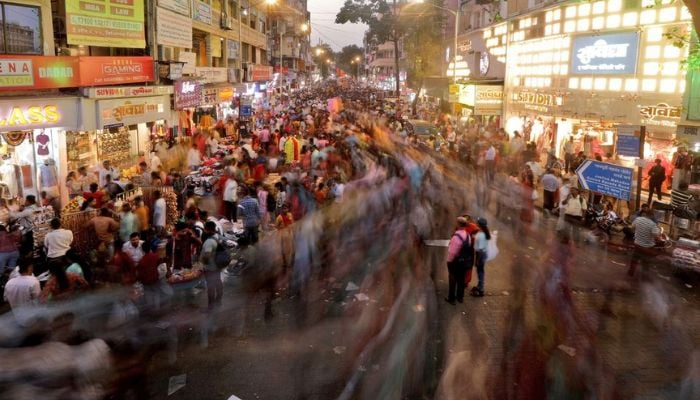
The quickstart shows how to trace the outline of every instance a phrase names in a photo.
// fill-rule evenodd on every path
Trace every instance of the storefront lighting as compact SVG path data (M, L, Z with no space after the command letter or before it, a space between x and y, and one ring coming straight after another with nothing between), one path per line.
M605 13L605 2L603 1L598 1L592 4L592 14L595 15L599 15Z
M661 47L657 45L650 45L652 46L647 46L645 52L645 58L648 59L656 59L660 58L661 54Z
M554 23L552 26L552 34L556 35L561 33L561 24L559 23Z
M603 29L605 25L605 18L600 16L598 17L593 18L592 23L592 29L597 30Z
M579 78L569 78L569 89L578 89L579 87Z
M594 89L597 90L602 91L606 89L607 85L607 79L605 78L595 78L594 83Z
M591 90L593 87L593 78L582 78L581 81L580 88L583 90Z
M560 75L567 75L568 73L568 65L561 65L560 70Z
M552 21L552 11L547 11L545 14L545 22L548 23Z
M552 11L552 20L555 21L559 21L561 18L561 9L556 9Z
M679 63L677 62L664 62L662 68L662 75L667 76L674 76L678 75L679 69Z
M607 18L607 22L606 27L609 29L615 29L620 27L620 16L618 15L609 15Z
M552 26L550 25L546 25L545 28L545 35L548 36L552 34Z
M640 13L640 25L647 25L652 24L655 22L656 18L656 10L652 9L647 9L649 10L645 10Z
M648 76L655 76L658 74L659 70L659 63L657 62L645 62L643 65L643 75Z
M660 42L663 37L663 28L659 27L655 27L647 29L646 34L647 38L647 42Z
M484 39L488 39L491 38L492 34L492 30L490 29L485 29L483 33L483 37Z
M643 79L642 82L642 91L648 92L652 92L656 91L657 85L657 80L655 79Z
M618 92L622 90L622 79L618 78L611 78L608 83L608 90Z
M659 89L661 93L674 93L676 92L677 80L675 79L663 79L660 81L660 85Z
M571 20L572 21L566 21L564 27L564 32L567 33L571 33L575 31L576 25L575 21Z
M557 74L558 76L560 68L559 64L556 64L552 66L552 72L553 74Z
M577 13L577 9L576 6L569 6L571 7L567 7L565 11L565 16L567 19L571 19L576 17Z
M639 80L635 78L625 79L625 91L630 92L634 92L638 91Z
M638 14L637 12L628 12L623 15L623 21L622 25L626 27L636 26L637 22Z
M676 17L677 9L674 7L668 7L670 8L665 8L660 10L659 13L659 22L663 23L667 22L671 22L675 21Z
M608 3L608 12L617 12L621 10L622 4L622 0L609 0Z
M671 58L680 58L681 56L681 49L678 48L672 45L666 45L664 48L664 57L668 59Z
M581 4L578 9L578 16L581 17L586 17L590 15L591 9L591 4L589 3L584 3L586 4Z
M589 30L590 22L590 20L588 19L581 19L578 21L577 28L578 32L584 32Z
M679 91L678 89L679 94L683 94L685 91L686 85L686 81L685 79L681 79L680 81L679 79Z

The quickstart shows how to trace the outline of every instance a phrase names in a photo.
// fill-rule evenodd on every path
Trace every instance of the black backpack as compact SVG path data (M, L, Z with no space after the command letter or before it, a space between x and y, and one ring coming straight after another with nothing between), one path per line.
M468 268L472 267L474 263L474 249L473 245L472 240L469 234L467 232L467 238L466 240L456 233L452 236L456 236L462 241L462 245L456 257L454 258L453 263L455 263Z
M222 269L228 267L231 262L231 256L227 248L220 242L218 242L214 260L217 268Z

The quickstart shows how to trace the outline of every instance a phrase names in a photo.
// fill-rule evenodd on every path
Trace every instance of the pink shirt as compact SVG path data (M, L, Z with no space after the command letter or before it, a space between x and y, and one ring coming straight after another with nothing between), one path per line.
M453 261L458 254L462 246L463 241L467 241L471 240L466 231L462 229L458 229L453 235L449 242L448 249L447 262ZM459 235L462 240L456 235Z
M270 141L270 131L267 129L262 129L260 132L259 136L260 142L265 143Z

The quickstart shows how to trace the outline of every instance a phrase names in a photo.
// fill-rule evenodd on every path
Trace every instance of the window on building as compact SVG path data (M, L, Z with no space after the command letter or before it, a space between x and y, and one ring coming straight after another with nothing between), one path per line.
M0 53L9 54L42 54L41 18L39 7L21 5L12 3L0 2L0 24L2 29L0 31Z

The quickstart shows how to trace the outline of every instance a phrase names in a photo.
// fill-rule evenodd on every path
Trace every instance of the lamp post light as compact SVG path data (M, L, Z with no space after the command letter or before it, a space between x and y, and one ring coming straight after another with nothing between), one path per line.
M357 76L358 82L360 79L360 64L361 58L360 56L356 56L354 59L354 61L357 65Z

